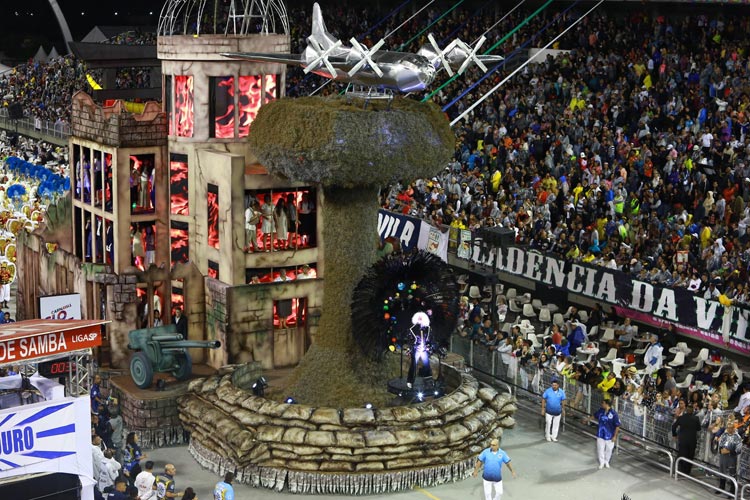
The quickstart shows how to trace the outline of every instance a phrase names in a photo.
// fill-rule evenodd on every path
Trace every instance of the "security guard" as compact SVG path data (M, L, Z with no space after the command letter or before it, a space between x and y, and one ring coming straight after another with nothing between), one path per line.
M165 473L158 475L155 482L156 484L156 496L157 500L163 500L182 497L184 493L175 493L175 482L174 477L176 470L174 464L166 464L165 469Z

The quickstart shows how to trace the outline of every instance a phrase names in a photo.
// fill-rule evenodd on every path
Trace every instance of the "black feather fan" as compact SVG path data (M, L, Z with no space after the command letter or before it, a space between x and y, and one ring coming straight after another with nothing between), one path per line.
M459 308L459 296L458 287L451 267L434 254L424 251L403 255L391 255L375 263L366 273L354 290L352 309L352 330L355 341L365 354L379 360L386 351L396 349L403 343L410 328L412 316L419 311L429 314L433 341L439 346L446 346L455 327Z

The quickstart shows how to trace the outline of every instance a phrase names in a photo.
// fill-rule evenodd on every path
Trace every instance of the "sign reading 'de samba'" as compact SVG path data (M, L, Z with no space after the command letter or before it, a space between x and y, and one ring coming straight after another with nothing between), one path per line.
M566 270L566 262L560 258L517 247L497 248L492 252L486 265L511 274L574 293L621 308L653 316L662 320L679 324L707 332L721 332L724 319L724 307L716 300L708 300L683 288L668 288L635 279L621 271L580 263L572 263ZM748 326L750 322L750 308L743 306L730 307L732 325L729 343L743 350L750 350ZM471 259L479 263L478 252L476 248Z
M0 363L9 363L27 360L57 354L95 347L101 345L101 322L76 328L66 329L60 328L59 323L38 321L33 321L7 324L0 328ZM69 321L64 321L60 323L69 323Z

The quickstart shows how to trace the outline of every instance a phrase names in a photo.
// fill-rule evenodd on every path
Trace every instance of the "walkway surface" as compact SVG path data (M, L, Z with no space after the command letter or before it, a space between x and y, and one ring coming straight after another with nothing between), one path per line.
M515 480L504 470L504 500L513 499L536 500L621 500L623 493L627 493L632 500L687 500L722 498L694 483L682 480L676 482L665 473L649 465L636 463L632 457L626 454L613 457L611 469L598 470L595 455L595 440L573 431L562 432L558 443L551 443L544 440L537 418L519 413L519 424L504 435L501 446L510 456L519 476ZM147 451L150 459L155 461L157 471L161 471L167 460L173 462L177 468L176 483L179 491L190 485L196 490L199 500L210 500L212 487L220 479L200 468L184 446ZM392 498L402 500L484 500L481 479L470 478L462 482L386 495L373 495L368 498ZM236 485L235 496L237 500L342 499L351 497L326 495L322 496L295 495Z

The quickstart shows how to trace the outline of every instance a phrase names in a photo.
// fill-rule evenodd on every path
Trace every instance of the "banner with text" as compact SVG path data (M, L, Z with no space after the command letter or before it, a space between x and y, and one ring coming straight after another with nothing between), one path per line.
M41 319L61 319L59 320L81 319L81 301L79 293L70 294L43 296L39 297L39 310Z
M418 247L420 232L423 220L406 215L380 209L378 215L378 232L381 242L391 237L395 238L399 241L402 251L408 252Z
M79 476L83 487L80 497L85 500L93 499L93 472L90 427L90 399L84 396L0 410L0 481L11 477L44 472L63 472Z
M618 313L642 321L647 317L649 323L656 325L670 323L676 323L681 333L714 343L729 344L732 348L750 354L750 335L748 331L750 320L750 308L739 305L725 308L716 300L708 300L683 288L668 288L635 279L622 271L580 263L567 263L561 258L518 247L505 248L494 248L484 265L552 287L564 290L615 306ZM474 248L470 258L479 264L479 248Z

